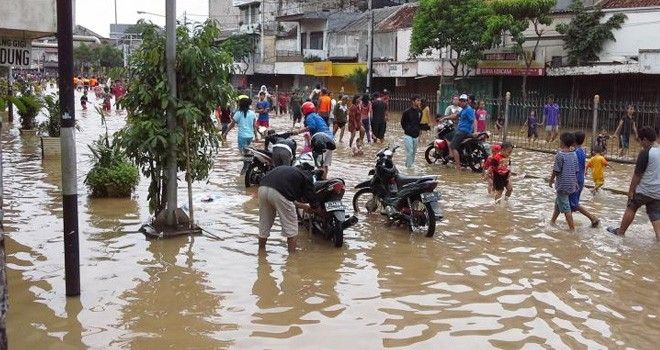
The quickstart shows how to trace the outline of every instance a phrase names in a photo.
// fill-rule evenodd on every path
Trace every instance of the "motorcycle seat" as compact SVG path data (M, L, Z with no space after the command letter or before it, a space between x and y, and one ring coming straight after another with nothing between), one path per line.
M341 179L331 179L327 180L323 180L317 181L314 183L314 190L316 191L326 186L331 183L333 183L339 181L343 184L344 184L344 181Z
M437 178L434 176L412 176L410 177L402 175L397 175L396 182L397 180L397 184L401 186L416 183L418 182L431 181L435 180Z

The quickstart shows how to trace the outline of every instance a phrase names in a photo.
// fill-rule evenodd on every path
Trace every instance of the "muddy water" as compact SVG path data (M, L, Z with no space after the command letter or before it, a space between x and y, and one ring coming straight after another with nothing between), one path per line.
M347 235L342 250L302 230L299 253L289 257L283 240L274 232L266 254L258 255L256 242L258 210L253 190L245 190L238 175L241 163L233 142L221 149L210 182L195 184L196 215L201 225L218 237L201 236L149 242L134 232L147 217L145 180L134 198L121 200L88 199L82 182L89 166L86 145L103 132L98 116L89 111L80 117L82 132L78 132L82 294L79 299L64 297L59 163L40 159L37 138L15 137L3 129L7 247L10 298L9 335L11 349L222 349L377 348L389 347L472 349L575 348L653 348L660 339L660 273L657 268L660 252L646 217L641 212L625 239L608 236L603 229L590 229L586 218L579 217L577 232L566 232L562 220L557 228L548 224L554 193L541 178L548 176L552 155L519 151L513 155L517 171L531 176L516 180L511 201L495 206L486 196L486 188L477 174L457 174L451 169L423 164L421 147L414 173L439 174L446 217L432 239L387 226L380 217L363 218ZM367 157L354 159L341 147L332 170L344 177L350 188L366 177L376 147L366 147ZM604 226L617 224L625 202L625 197L605 191L595 197L586 192L585 205L600 216ZM607 178L606 187L626 189L631 166L615 165ZM111 131L123 125L123 115L108 117ZM391 123L390 141L399 142L399 128ZM215 198L210 204L200 202L205 195ZM289 125L287 120L275 120L277 126ZM352 197L352 188L345 197L347 204ZM395 159L403 164L403 151ZM185 202L183 183L181 201Z

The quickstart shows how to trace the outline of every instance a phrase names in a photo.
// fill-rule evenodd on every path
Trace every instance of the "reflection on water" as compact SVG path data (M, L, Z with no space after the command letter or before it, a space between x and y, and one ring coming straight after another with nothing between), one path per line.
M555 228L548 223L554 195L543 179L549 175L552 155L515 150L513 160L518 172L531 175L514 181L514 195L509 202L494 205L487 195L481 176L423 164L422 147L413 172L439 174L446 219L431 239L389 225L379 216L364 218L346 233L345 247L335 250L328 241L300 232L300 252L290 257L276 227L265 254L257 254L258 208L254 188L246 191L237 175L242 165L233 137L221 148L209 182L194 184L196 215L201 225L216 237L199 236L149 242L134 231L148 218L146 180L141 183L135 196L128 199L88 199L82 182L89 168L86 146L103 131L98 115L89 111L79 119L83 130L78 133L82 296L68 300L64 295L59 162L40 158L38 138L16 137L3 130L8 275L10 296L9 335L11 349L77 349L232 348L241 349L342 348L375 349L393 347L470 349L497 348L626 348L651 349L660 339L660 300L658 292L660 248L642 211L625 239L607 235L603 229L590 229L588 219L578 216L576 233L566 232L562 222ZM332 172L345 178L350 190L344 200L351 201L354 185L367 178L377 147L366 146L367 157L353 158L346 147L339 146ZM617 224L626 201L624 197L604 190L595 196L585 192L584 205L599 216L604 226ZM607 176L606 187L626 190L632 167L615 163ZM125 116L114 113L107 118L112 131L122 126ZM401 143L397 123L389 124L390 142ZM274 125L289 125L288 119L274 119ZM394 161L403 162L403 152L398 152ZM183 183L181 201L185 202Z

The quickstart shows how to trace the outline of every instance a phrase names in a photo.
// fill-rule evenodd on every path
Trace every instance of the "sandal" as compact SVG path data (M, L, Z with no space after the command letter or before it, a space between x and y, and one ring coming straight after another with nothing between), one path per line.
M618 229L619 228L608 227L607 229L607 233L608 232L614 235L619 236Z

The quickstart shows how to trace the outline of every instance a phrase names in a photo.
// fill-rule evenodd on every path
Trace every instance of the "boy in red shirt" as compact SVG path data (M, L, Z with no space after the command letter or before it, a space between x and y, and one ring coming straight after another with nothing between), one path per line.
M493 157L490 168L490 172L492 173L493 189L495 192L495 201L501 201L504 189L506 189L505 200L508 200L512 192L512 186L510 180L510 162L509 158L513 150L513 144L509 142L503 142L501 151Z
M484 170L483 176L487 179L488 183L488 193L492 195L493 187L493 175L491 171L489 171L492 166L493 158L501 151L501 147L498 143L491 146L491 154L484 162L483 170Z

